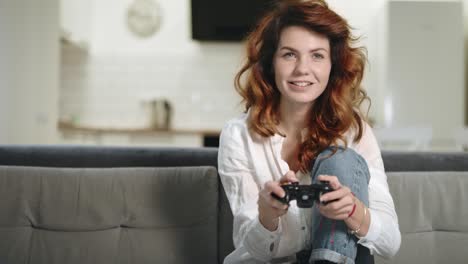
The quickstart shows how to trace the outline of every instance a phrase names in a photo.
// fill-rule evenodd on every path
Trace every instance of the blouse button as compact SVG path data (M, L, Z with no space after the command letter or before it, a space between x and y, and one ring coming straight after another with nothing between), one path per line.
M307 228L304 226L302 226L301 229L304 230Z
M272 252L274 248L274 243L271 243L270 246L270 251Z

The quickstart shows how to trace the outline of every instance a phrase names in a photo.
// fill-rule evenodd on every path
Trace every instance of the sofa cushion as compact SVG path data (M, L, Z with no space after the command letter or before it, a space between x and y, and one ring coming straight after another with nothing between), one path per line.
M423 263L427 264L436 263L464 263L468 258L468 220L468 172L387 172L389 187L394 200L402 235L402 242L399 253L391 260L385 260L379 257L375 258L377 263Z
M217 240L218 186L217 173L215 167L139 168L64 168L0 166L0 238L0 257L1 263L155 263L217 263Z

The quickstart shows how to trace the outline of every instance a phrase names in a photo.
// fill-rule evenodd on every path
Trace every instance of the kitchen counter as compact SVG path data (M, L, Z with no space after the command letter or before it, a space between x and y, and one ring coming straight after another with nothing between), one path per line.
M62 135L62 143L69 144L85 144L108 145L148 145L148 144L164 146L217 146L221 130L197 129L162 129L147 127L136 128L114 127L103 127L78 125L65 121L59 121L57 127Z

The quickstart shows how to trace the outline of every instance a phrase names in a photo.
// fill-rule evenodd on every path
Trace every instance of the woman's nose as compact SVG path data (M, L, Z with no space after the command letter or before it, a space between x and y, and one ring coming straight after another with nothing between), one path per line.
M305 75L309 74L311 70L310 67L310 63L307 59L303 58L302 58L298 60L297 61L295 69L295 72L300 75Z

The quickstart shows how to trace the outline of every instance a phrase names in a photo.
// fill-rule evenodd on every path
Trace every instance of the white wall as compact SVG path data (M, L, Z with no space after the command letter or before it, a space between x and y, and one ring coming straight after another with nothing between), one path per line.
M59 19L58 0L29 1L25 0L1 0L0 5L0 105L0 143L53 143L56 139L57 104L58 98L58 67L59 63L58 32Z
M454 131L463 127L464 121L464 57L462 7L460 3L424 2L392 2L389 6L389 22L387 59L388 65L385 90L386 95L385 100L390 99L393 104L386 115L390 127L424 126L433 129L433 137L435 141L452 139Z
M362 84L372 101L372 105L370 110L369 115L376 123L383 123L384 114L381 102L383 97L383 78L385 69L384 56L386 36L382 27L385 23L385 8L386 0L359 0L355 1L329 0L328 3L336 12L346 18L348 22L351 26L355 35L360 37L360 41L358 45L362 45L366 47L368 54L368 62L364 79Z
M83 44L91 42L92 34L92 29L94 17L94 7L93 0L59 0L60 6L60 11L59 13L61 34L65 37L74 42Z
M110 54L114 55L119 54L165 54L169 53L174 54L201 54L200 45L191 40L190 0L161 0L157 1L162 12L162 25L156 35L148 39L143 40L136 37L127 29L126 23L126 13L128 8L135 0L102 0L94 2L94 8L95 20L93 24L92 41L92 53L98 55Z

